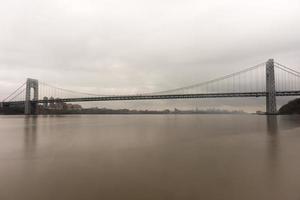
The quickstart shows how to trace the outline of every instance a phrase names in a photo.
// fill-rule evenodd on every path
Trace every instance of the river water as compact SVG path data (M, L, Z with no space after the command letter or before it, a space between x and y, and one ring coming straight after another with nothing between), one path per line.
M300 199L300 116L277 116L237 115L71 115L67 116L42 116L36 117L14 116L0 116L0 200L137 200L192 200L196 199L211 200L267 200Z

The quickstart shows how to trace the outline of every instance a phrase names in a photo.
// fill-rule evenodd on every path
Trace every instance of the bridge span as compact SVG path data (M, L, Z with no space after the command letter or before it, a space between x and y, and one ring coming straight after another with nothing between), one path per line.
M33 100L29 102L34 103L41 103L66 102L77 102L100 101L118 101L141 100L147 100L170 99L184 99L207 98L227 98L232 97L230 98L247 97L265 97L267 96L267 92L246 92L244 93L222 93L200 94L185 94L163 95L136 95L116 96L94 97L71 98L54 99L40 100ZM278 91L276 92L276 96L300 96L300 90L298 91ZM5 105L14 104L24 104L24 101L15 101L13 102L6 102L2 103Z
M57 102L77 102L100 101L121 101L144 100L171 99L213 98L228 98L251 97L266 97L266 114L277 114L276 101L276 96L300 96L300 73L292 69L278 63L275 63L273 59L270 59L266 62L255 66L242 71L209 81L185 87L153 93L148 93L132 95L98 95L83 93L78 97L71 97L47 98L49 97L38 95L41 93L40 88L39 81L34 79L28 79L24 84L5 99L1 104L2 107L7 107L15 105L24 105L25 109L24 114L35 114L36 108L38 104L45 104ZM255 70L261 70L262 66L264 69L264 81L261 83L258 77L262 73L258 73L255 77ZM284 82L279 76L275 74L275 69L290 75L290 77L284 76ZM253 80L242 77L247 73L251 73ZM14 97L22 96L24 94L24 99L18 100ZM63 89L70 93L78 93L75 91L67 90ZM201 92L195 92L195 89L198 89L201 88ZM216 91L215 84L219 87L217 93ZM224 85L228 85L226 89L224 89ZM285 88L281 86L285 84ZM205 88L205 92L203 92L203 88ZM32 95L32 89L33 91L33 98ZM291 81L291 77L294 79ZM22 87L26 87L23 90ZM58 89L63 90L60 88L55 88Z

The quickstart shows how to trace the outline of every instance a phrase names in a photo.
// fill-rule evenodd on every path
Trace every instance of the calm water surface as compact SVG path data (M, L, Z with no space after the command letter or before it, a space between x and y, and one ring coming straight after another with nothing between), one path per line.
M192 200L196 199L211 200L284 200L300 200L300 116L285 116L273 117L250 115L75 115L71 116L43 116L35 117L13 116L0 116L0 200L131 200Z

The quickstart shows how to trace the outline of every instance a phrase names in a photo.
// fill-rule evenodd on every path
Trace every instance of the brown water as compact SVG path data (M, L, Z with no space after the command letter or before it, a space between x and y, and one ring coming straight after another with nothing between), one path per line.
M288 116L272 117L249 115L77 115L75 116L43 116L35 117L13 116L0 116L0 200L125 200L181 200L185 199L224 200L278 200L300 200L300 116Z

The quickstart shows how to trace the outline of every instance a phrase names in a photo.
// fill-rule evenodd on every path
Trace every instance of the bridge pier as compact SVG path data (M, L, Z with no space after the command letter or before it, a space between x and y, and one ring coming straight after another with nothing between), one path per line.
M271 115L275 114L277 113L276 102L276 97L275 78L274 65L274 61L273 59L269 59L266 64L266 114Z
M31 89L33 89L33 98L32 100L38 100L38 91L39 87L38 80L34 79L32 79L28 78L26 84L25 104L25 107L24 114L28 115L32 114L36 114L37 110L37 105L39 105L35 102L32 102L31 100Z

